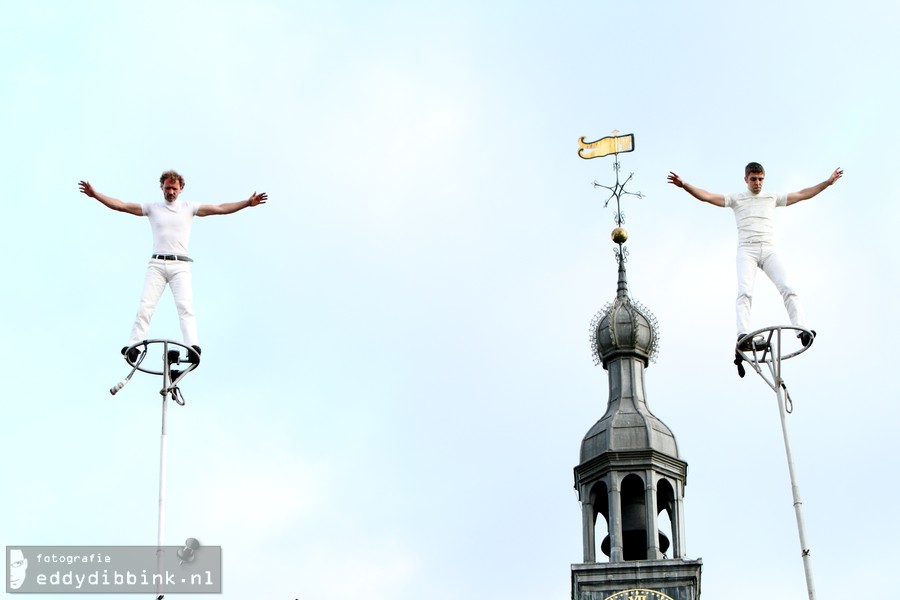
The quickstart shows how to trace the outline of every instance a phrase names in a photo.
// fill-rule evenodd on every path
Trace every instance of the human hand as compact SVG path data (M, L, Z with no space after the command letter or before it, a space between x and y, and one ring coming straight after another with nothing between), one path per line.
M256 206L260 204L265 203L267 199L267 193L258 193L254 192L248 200L250 206Z
M670 172L667 178L668 183L672 184L680 188L684 188L684 183L682 179L678 175L673 172Z
M837 168L832 174L829 178L829 185L833 185L838 179L842 177L843 173L843 169Z
M92 198L96 198L96 193L94 189L90 183L86 181L79 181L79 191L84 194Z

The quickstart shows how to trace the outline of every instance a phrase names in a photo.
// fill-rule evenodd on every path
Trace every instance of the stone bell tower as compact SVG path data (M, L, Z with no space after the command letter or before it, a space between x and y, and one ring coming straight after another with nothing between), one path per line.
M686 559L684 503L687 463L680 457L676 440L671 430L649 410L643 374L657 351L658 334L655 316L629 296L625 266L627 233L621 228L622 216L618 211L612 240L617 243L618 281L616 297L595 318L591 325L591 340L595 361L608 372L609 397L605 413L588 431L581 444L580 462L574 469L575 486L582 509L583 563L571 565L572 600L595 600L640 598L644 600L698 600L700 595L701 560ZM624 187L618 183L618 163L616 159L616 188L610 188L617 200ZM671 540L660 528L667 524ZM600 540L604 528L609 533Z

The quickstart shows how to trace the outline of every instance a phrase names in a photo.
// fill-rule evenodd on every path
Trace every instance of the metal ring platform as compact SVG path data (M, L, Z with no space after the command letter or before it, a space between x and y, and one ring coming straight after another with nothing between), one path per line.
M747 334L738 340L736 346L736 352L746 361L750 363L764 363L779 362L797 356L810 348L815 339L813 331L797 326L782 325L766 327ZM796 332L789 338L796 341L797 349L789 350L794 344L785 344L782 333L788 330ZM813 340L805 347L796 336L803 332L809 334ZM752 340L760 335L765 340L763 349L757 349L752 345ZM742 345L749 342L751 347L747 349L742 349ZM788 351L784 352L787 346Z
M197 362L186 360L181 360L179 351L179 359L170 363L166 360L171 347L175 347L184 349L188 357L192 354L197 354L194 350L186 345L172 340L160 339L153 339L139 342L131 346L126 350L124 358L129 365L142 372L155 375L164 375L164 370L155 370L142 366L143 361L139 359L136 363L131 361L128 356L131 350L145 348L147 351L151 345L159 344L163 345L162 354L164 358L164 364L179 364L190 365L181 373L185 374L195 369L199 366L199 355L197 355Z

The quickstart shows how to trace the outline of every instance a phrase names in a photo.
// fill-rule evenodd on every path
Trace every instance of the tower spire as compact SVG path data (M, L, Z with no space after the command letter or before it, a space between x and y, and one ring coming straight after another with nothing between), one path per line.
M624 299L628 298L628 293L627 280L624 257L620 251L618 258L618 276L617 299Z
M614 166L616 181L615 186L593 185L610 190L616 202L615 227L612 232L618 269L616 296L592 320L590 337L594 360L608 372L609 395L605 413L588 431L581 443L580 462L574 469L575 486L582 508L583 563L572 565L572 596L574 600L586 600L630 589L657 591L654 600L676 597L680 600L695 600L699 595L700 562L685 559L683 496L688 464L680 458L676 441L670 429L649 410L643 372L656 357L659 337L657 323L653 314L630 297L626 269L628 255L621 200L624 195L643 196L624 191L633 174L620 184L618 154L616 150ZM599 541L598 521L606 523L607 535ZM582 149L600 144L603 140L586 144L581 138ZM608 562L599 562L599 554L608 556ZM661 526L666 520L669 525L667 534ZM633 150L633 135L629 135L629 145Z

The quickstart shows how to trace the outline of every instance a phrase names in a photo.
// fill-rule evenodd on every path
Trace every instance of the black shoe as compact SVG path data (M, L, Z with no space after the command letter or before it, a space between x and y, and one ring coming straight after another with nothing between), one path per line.
M808 331L800 331L797 335L801 342L804 347L808 347L816 336L816 332L813 330Z
M180 354L179 350L175 349L176 350L168 350L167 355L167 364L171 365L172 364L178 364L180 361Z
M739 352L736 352L735 355L734 363L737 367L739 377L743 378L745 375L745 370L742 364L743 360Z
M132 347L129 351L129 347L126 346L121 349L121 354L126 357L129 363L133 364L137 361L139 354L138 347Z
M188 362L195 364L198 364L200 361L200 356L202 353L201 348L197 345L192 345L191 348L188 352Z
M764 337L761 334L752 338L747 338L738 348L739 351L747 352L754 351L762 351L767 348L768 344ZM746 333L742 333L738 335L737 339L740 340L746 336Z

